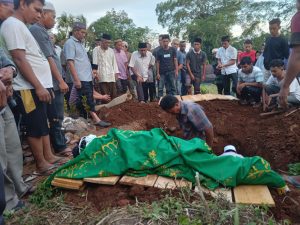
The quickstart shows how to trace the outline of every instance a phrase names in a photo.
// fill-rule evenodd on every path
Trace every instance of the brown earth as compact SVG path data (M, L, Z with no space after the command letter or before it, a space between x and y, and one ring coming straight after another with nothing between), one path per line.
M216 154L220 154L224 146L230 144L235 145L240 153L246 156L253 156L258 155L263 157L268 160L273 168L278 171L287 171L287 166L289 163L300 162L300 111L286 117L282 114L265 118L260 117L261 110L246 106L241 106L235 101L212 101L208 102L201 102L208 117L214 126L215 137L213 149ZM113 127L134 130L147 130L158 127L162 128L167 131L170 135L181 137L181 133L178 127L175 117L162 111L156 103L141 104L133 102L128 102L110 109L102 109L99 113L100 116L113 123ZM93 203L98 210L102 210L111 207L117 207L129 204L134 204L136 200L150 202L157 200L164 196L163 192L154 188L130 187L119 185L112 187L90 185L87 190L87 197L83 197L70 191L66 196L66 200L72 202L79 202L86 198ZM286 196L280 196L274 191L271 192L276 202L276 208L271 210L277 220L289 219L295 224L300 223L300 190L291 187L291 192ZM107 132L107 129L98 131L101 134ZM174 126L178 128L173 132Z

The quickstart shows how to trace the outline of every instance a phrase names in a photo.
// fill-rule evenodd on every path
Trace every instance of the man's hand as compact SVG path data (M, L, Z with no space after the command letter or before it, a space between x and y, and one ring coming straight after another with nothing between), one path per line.
M238 85L237 88L237 92L240 96L242 90L245 86L244 83L242 83Z
M192 73L191 75L190 73L191 81L195 81L195 77Z
M289 87L285 88L286 87L282 87L279 93L279 103L281 107L285 109L288 108L287 96L289 95Z
M175 70L175 78L177 79L179 74L178 70Z
M156 79L159 80L160 80L160 74L157 74Z
M13 87L14 86L10 85L6 87L6 94L7 98L14 96L13 95Z
M93 79L97 79L98 75L98 74L97 70L94 70L92 71Z
M74 82L75 88L80 89L81 89L82 85L80 80L75 80Z
M7 86L12 84L13 78L13 71L10 67L7 67L0 69L0 79L3 83L3 84Z
M143 77L141 75L137 75L137 82L140 84L144 82Z
M2 81L0 79L0 109L4 108L7 104L7 97L6 88Z
M51 96L47 89L46 89L43 87L36 89L36 94L37 96L41 102L47 102L47 103L51 101Z
M206 79L206 75L203 75L202 77L202 81L203 83Z
M65 82L65 81L62 80L59 84L60 91L65 94L66 93L69 91L69 87L68 86Z
M102 95L100 100L105 100L103 101L109 102L111 99L110 95Z

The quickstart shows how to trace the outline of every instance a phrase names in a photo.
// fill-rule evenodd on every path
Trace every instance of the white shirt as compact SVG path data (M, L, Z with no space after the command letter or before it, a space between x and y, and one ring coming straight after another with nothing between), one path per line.
M299 100L300 102L300 86L296 78L292 81L292 82L289 87L290 91L289 92L289 96L293 96ZM271 86L269 85L273 85L281 88L284 80L279 81L277 78L272 75L271 75L268 80L267 79L266 85Z
M98 65L98 73L100 77L100 82L116 82L115 75L115 74L119 73L117 62L115 56L113 49L109 48L106 50L104 50L99 46L93 49L93 64Z
M53 86L52 77L50 67L48 62L46 58L43 54L38 44L24 23L18 19L14 17L10 17L2 23L1 29L0 33L6 44L6 50L9 55L9 51L18 49L25 50L26 58L32 68L35 75L44 88L52 88ZM20 73L14 80L13 86L14 90L20 90L35 89Z
M145 57L141 57L141 55L138 51L134 51L136 52L133 52L130 60L129 67L134 68L138 74L139 73L142 76L144 81L147 81L149 77L149 66L154 66L155 64L155 58L152 54L151 52L147 51L146 55Z
M237 50L233 47L231 45L226 49L222 47L220 48L219 49L217 53L216 58L220 59L222 64L224 65L228 63L229 63L230 60L237 60ZM237 73L238 68L236 64L236 63L232 65L227 67L224 67L221 72L223 74L221 75L226 75L230 74Z

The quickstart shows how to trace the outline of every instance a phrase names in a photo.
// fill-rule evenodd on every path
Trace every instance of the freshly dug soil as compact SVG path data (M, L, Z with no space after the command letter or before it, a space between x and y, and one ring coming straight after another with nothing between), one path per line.
M222 153L224 146L230 144L235 145L239 153L245 156L252 156L259 155L269 161L273 169L286 172L288 163L300 162L300 111L286 117L282 114L264 118L260 116L261 109L253 108L249 106L240 106L237 101L211 101L200 103L203 107L207 115L214 127L215 137L213 149L216 154ZM148 130L159 127L164 129L170 135L181 137L181 132L179 129L175 116L163 112L156 103L141 104L133 102L128 102L110 109L102 109L99 113L99 115L112 123L114 127L125 129L138 130ZM134 187L130 187L119 185L113 187L99 186L92 185L88 189L88 200L93 202L96 208L100 210L110 207L116 207L135 203L137 197L138 201L145 201L150 202L161 198L163 195L161 191L153 188ZM280 196L275 192L271 192L276 202L276 208L272 210L276 219L279 220L289 219L295 224L300 222L300 191L293 188L288 197ZM80 201L70 192L66 199L73 202Z

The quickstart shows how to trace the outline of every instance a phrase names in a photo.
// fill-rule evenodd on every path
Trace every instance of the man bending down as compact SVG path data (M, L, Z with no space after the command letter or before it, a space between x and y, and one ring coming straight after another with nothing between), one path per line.
M166 95L160 102L160 107L165 111L172 114L176 115L179 123L184 135L184 139L191 139L195 137L205 140L210 147L212 147L213 141L214 136L213 127L211 123L205 114L202 107L196 103L185 101L180 101L175 97L170 95Z

